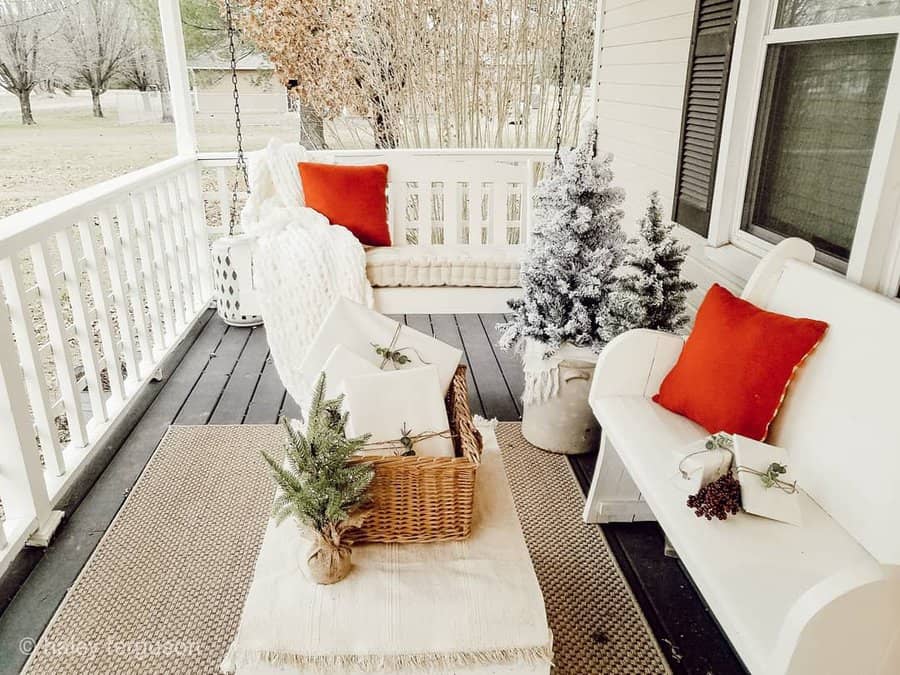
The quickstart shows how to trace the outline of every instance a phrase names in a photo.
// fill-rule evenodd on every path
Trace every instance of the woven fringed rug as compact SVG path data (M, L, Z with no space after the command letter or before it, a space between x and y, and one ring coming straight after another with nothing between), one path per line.
M24 672L44 675L135 673L215 673L236 630L274 493L259 452L279 447L282 431L275 425L171 427L39 642ZM499 423L497 433L523 529L544 595L549 621L554 634L556 673L571 675L666 673L668 668L598 528L581 522L584 499L565 458L540 452L521 438L518 423Z

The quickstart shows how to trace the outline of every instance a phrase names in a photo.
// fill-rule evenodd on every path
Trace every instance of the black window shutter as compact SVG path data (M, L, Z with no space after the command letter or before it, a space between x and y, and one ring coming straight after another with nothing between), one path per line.
M718 150L738 4L738 0L698 0L695 11L685 91L673 210L674 221L704 236L708 233Z

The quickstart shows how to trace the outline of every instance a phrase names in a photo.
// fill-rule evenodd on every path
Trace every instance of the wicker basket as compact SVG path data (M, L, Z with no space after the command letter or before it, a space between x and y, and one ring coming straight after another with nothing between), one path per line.
M446 403L456 456L451 458L385 456L361 458L357 461L372 463L376 475L369 486L374 508L362 527L347 535L355 543L421 543L465 539L471 532L476 474L483 446L482 439L473 423L469 406L465 366L459 366L447 392Z

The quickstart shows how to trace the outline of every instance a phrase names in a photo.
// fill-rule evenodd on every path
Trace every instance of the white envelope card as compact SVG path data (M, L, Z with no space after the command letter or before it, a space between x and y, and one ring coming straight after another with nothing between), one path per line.
M375 366L386 372L412 369L432 365L436 368L442 395L446 394L462 355L462 351L411 328L362 305L341 297L333 305L311 345L301 367L303 376L311 387L336 345L341 345ZM397 358L385 358L385 350L395 354Z
M398 441L389 448L367 451L360 454L388 455L404 453L404 447L399 441L405 434L413 441L412 448L418 456L453 457L454 451L447 413L439 383L437 369L433 366L356 376L344 379L345 409L349 414L347 432L351 437L371 433L371 444Z
M336 345L326 360L322 370L326 377L325 386L325 397L331 399L335 398L344 392L343 384L347 378L359 375L381 373L377 366L357 355L342 345Z
M800 493L795 488L792 492L789 486L794 484L788 452L782 448L735 434L734 441L735 463L738 473L743 509L749 513L795 525L801 525ZM765 476L773 464L777 464L779 469L785 469L784 473L773 473L779 482L773 484Z

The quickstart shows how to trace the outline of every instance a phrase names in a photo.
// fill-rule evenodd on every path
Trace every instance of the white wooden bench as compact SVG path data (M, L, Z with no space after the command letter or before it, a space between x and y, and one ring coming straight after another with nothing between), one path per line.
M630 331L611 342L599 357L589 399L603 430L600 455L584 515L589 522L655 517L749 671L764 674L900 673L900 395L900 305L811 264L814 252L810 245L795 238L781 243L761 262L742 297L772 311L824 320L831 325L822 343L796 375L768 440L789 450L791 470L801 489L803 526L797 527L743 514L723 522L700 519L685 505L685 492L677 486L674 450L709 434L698 425L653 403L651 398L681 353L683 337L647 330Z
M497 313L507 310L507 299L520 295L518 272L529 235L533 190L545 167L553 161L553 150L486 150L470 149L412 150L387 150L309 151L307 160L351 165L388 164L387 198L392 247L368 249L368 274L375 290L376 307L383 313ZM237 159L230 155L200 157L203 170L215 169L217 190L204 193L209 201L219 205L220 221L212 230L226 231L230 194L228 171ZM237 273L243 275L250 265L249 259Z

